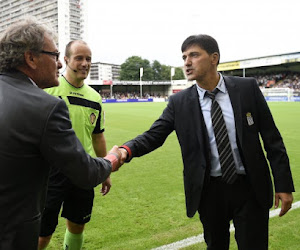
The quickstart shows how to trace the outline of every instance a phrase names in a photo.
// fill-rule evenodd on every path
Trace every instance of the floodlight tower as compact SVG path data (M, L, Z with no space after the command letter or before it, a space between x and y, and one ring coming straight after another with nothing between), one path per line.
M141 66L140 71L140 96L142 99L142 79L143 73L143 69Z

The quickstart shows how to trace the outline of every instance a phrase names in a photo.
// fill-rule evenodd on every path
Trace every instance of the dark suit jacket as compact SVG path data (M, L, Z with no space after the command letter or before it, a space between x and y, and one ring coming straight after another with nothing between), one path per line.
M293 192L294 188L287 153L280 134L273 120L271 113L263 96L254 78L224 77L225 82L230 98L234 112L237 135L237 143L247 175L254 190L258 201L262 206L270 208L273 202L273 188L268 164L261 145L259 135L261 136L273 174L275 187L275 192ZM169 102L159 119L155 121L149 130L132 140L123 145L129 147L133 157L141 156L154 150L163 144L168 135L175 129L181 149L184 167L184 182L187 212L187 216L192 217L199 208L205 177L210 168L210 148L208 141L207 132L199 102L197 90L195 85L170 97ZM254 124L249 126L247 119L249 113L251 114Z
M64 101L48 94L31 83L27 76L20 72L0 73L0 193L0 249L32 249L36 248L38 237L40 215L43 208L49 170L49 165L59 168L61 172L71 179L74 183L82 188L90 189L104 181L111 172L111 163L107 160L100 158L95 159L86 154L72 128L67 109ZM26 247L26 242L19 248L15 245L17 238L26 240L26 231L35 239L31 247Z

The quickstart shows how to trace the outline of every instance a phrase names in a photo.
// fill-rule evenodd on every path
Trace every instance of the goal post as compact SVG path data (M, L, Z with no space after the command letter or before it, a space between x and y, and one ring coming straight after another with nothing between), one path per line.
M261 88L261 90L267 102L268 101L292 101L293 97L293 89L289 88Z

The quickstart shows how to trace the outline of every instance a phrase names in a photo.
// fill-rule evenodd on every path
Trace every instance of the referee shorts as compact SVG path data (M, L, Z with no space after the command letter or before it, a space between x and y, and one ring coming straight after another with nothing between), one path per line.
M76 186L69 181L66 177L59 173L59 178L52 178L53 176L50 177L49 182L46 202L41 221L40 236L45 237L53 234L55 230L58 223L58 219L61 208L62 208L61 216L76 224L84 224L90 221L92 211L94 196L94 189L87 190L81 189Z

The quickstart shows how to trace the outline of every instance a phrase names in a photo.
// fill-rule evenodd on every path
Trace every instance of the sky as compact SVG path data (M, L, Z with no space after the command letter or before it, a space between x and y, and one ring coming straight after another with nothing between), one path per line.
M87 22L88 36L87 40L92 50L92 61L105 63L120 64L124 63L126 59L132 56L139 56L152 62L157 59L161 64L178 67L183 65L181 49L181 44L188 36L198 34L206 34L215 38L219 45L221 62L225 62L295 52L300 52L300 0L294 0L198 0L87 0L88 18Z

